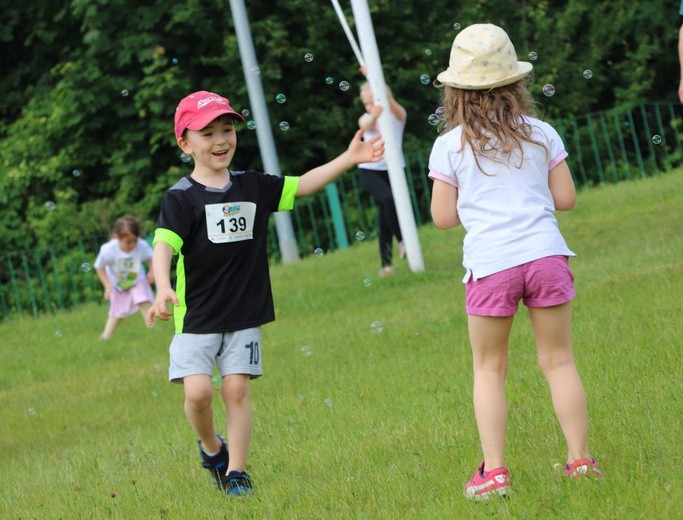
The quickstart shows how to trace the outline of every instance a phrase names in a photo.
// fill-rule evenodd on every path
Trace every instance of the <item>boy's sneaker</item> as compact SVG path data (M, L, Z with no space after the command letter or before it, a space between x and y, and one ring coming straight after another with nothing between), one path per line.
M222 479L226 474L228 467L229 458L226 441L221 436L217 434L217 436L221 442L220 452L212 456L207 455L203 450L201 446L201 441L198 441L199 449L203 467L210 471L212 477L216 488L220 490L224 489Z
M466 498L477 500L488 499L491 495L496 494L506 497L511 486L509 470L505 467L497 468L484 473L484 462L482 462L470 481L465 485L464 494Z
M246 472L233 470L222 477L222 485L228 495L233 496L250 495L253 489L253 485L250 477Z
M579 459L565 466L565 473L569 478L593 477L597 479L601 479L601 473L596 463L595 459Z

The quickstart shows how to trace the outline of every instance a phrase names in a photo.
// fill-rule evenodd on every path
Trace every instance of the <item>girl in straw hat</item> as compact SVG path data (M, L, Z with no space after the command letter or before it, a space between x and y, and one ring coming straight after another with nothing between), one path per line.
M434 181L431 204L432 221L442 230L462 224L467 233L464 239L463 260L469 333L473 357L474 383L474 408L484 460L465 487L465 497L476 499L487 498L493 494L506 495L510 487L510 475L503 457L507 418L505 381L508 364L508 338L520 299L527 305L536 343L539 366L549 385L553 406L568 446L566 475L573 478L588 475L600 478L600 472L588 449L588 417L585 393L572 353L570 303L575 294L568 258L574 256L560 232L553 212L574 207L576 191L566 160L567 154L559 134L548 124L531 116L534 104L523 80L531 71L532 64L517 61L515 50L505 31L491 24L477 24L460 31L453 44L448 69L439 74L435 85L443 88L444 124L442 133L435 141L429 161L429 177Z

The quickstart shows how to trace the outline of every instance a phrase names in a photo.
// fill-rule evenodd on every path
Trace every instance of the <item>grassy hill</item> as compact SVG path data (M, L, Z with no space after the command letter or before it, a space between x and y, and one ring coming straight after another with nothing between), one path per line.
M592 449L605 476L602 482L569 482L562 474L565 448L544 381L538 369L526 310L519 310L511 340L508 391L510 410L507 457L514 485L511 499L470 504L462 496L462 487L481 459L471 403L471 372L460 261L463 229L441 232L428 225L419 230L426 272L413 275L404 262L392 278L378 279L377 243L369 240L343 251L271 268L278 321L263 328L264 377L251 384L255 421L249 468L257 489L254 498L232 501L212 489L208 474L199 466L195 439L182 411L182 388L167 382L169 323L146 329L137 315L123 321L111 342L97 340L106 317L106 305L89 305L69 313L12 320L0 325L0 518L371 518L677 518L683 497L683 456L680 449L683 322L683 174L679 170L663 176L581 191L575 211L559 214L561 230L578 257L571 262L578 294L574 306L574 341L578 365L588 394ZM218 431L225 432L223 404L214 402Z

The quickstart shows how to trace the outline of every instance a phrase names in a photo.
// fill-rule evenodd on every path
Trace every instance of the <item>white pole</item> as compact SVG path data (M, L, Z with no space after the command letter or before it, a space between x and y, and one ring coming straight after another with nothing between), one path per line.
M262 161L266 173L281 176L278 160L262 87L249 24L243 0L230 0L230 4L241 58L248 90L250 104L256 125L256 132ZM275 224L283 263L291 263L299 260L300 258L289 212L275 212Z
M400 162L401 150L393 128L386 91L386 86L380 60L372 22L366 0L351 0L356 27L363 55L367 61L368 82L371 88L375 102L381 105L384 109L378 120L381 134L385 144L385 155L388 165L388 171L401 231L406 249L409 266L412 272L424 272L424 265L417 230L404 169Z
M339 4L338 0L331 0L340 22L350 44L361 67L365 67L365 62L351 30L349 26L345 16Z

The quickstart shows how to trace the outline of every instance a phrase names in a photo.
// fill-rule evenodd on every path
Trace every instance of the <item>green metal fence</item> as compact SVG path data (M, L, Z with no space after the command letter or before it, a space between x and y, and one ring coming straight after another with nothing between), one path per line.
M674 168L683 162L683 145L682 141L683 107L677 103L646 103L623 108L588 114L569 120L553 122L563 139L569 153L568 162L579 188L646 177ZM6 254L0 260L0 310L3 320L13 315L48 313L77 306L90 301L101 301L101 285L92 266L101 244L108 240L108 236L96 236L25 252ZM339 236L339 225L335 226L327 192L322 191L315 195L298 200L291 216L300 253L305 257L318 249L327 252L347 245ZM349 172L336 181L346 235L354 242L356 237L375 237L376 208L372 200L360 187L355 172ZM427 176L427 165L431 142L427 148L406 153L406 176L417 226L430 222L430 182ZM272 218L269 240L269 253L273 262L281 260Z

